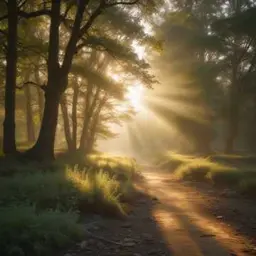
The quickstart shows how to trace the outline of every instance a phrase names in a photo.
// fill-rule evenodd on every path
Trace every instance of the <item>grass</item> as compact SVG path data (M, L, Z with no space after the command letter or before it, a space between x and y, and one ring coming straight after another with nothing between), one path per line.
M37 213L35 207L31 206L14 205L0 208L0 255L10 256L45 255L52 255L55 250L66 247L82 237L83 234L81 225L77 223L78 219L78 215L71 212L61 212L57 210L47 210Z
M165 154L165 160L160 163L160 166L164 168L172 171L175 178L179 180L190 180L194 181L207 182L212 184L216 186L220 186L228 188L232 188L244 194L249 195L255 197L256 187L256 165L251 165L255 159L252 157L244 156L229 156L225 155L217 156L212 156L205 158L200 157L174 154L170 152L167 154ZM249 158L250 165L248 165L248 160ZM238 161L241 164L237 164Z
M128 200L131 200L133 190L132 181L136 166L135 161L127 158L99 156L91 156L90 161L85 159L84 164L79 166L69 165L64 165L60 160L53 164L46 163L42 164L30 163L24 163L11 159L1 159L0 186L0 255L10 256L15 255L50 255L50 252L63 247L81 237L81 227L78 222L80 214L91 213L121 217L126 215ZM123 171L125 174L121 175Z
M178 154L174 152L169 151L164 154L165 155L160 156L157 162L157 164L163 168L171 169L172 168L176 168L180 165L191 160L192 160L190 156L179 154Z
M72 154L68 153L58 153L57 164L67 164L72 167L77 166L82 169L87 168L94 168L94 170L102 170L114 176L119 180L124 180L136 178L139 174L137 166L135 159L130 158L126 157L110 155L111 154L100 153L87 155L86 157L77 153Z
M114 156L106 154L93 154L88 156L87 157L87 161L89 165L99 169L105 170L118 177L119 178L129 178L127 179L134 177L138 174L138 170L137 165L135 159L127 158L129 157Z
M68 168L64 171L48 172L44 173L40 172L32 174L20 174L10 177L2 178L0 181L0 205L4 206L10 203L17 203L22 202L36 205L36 209L60 209L65 211L72 210L94 211L94 205L100 204L103 212L108 208L112 208L106 210L110 211L124 212L118 198L123 195L122 187L118 181L107 173L100 171L95 173L94 171L89 172L74 170Z

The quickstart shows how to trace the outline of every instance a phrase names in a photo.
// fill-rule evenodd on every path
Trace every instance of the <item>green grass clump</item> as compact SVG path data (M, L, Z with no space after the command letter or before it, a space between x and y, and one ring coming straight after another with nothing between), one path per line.
M251 165L255 159L250 156L221 155L211 156L206 158L202 158L194 156L181 155L177 154L169 153L164 156L168 159L167 164L168 169L173 172L173 176L177 179L182 180L187 180L204 182L208 182L212 184L217 186L221 186L227 188L232 188L247 195L255 197L256 193L256 165Z
M95 168L101 169L114 175L118 178L123 179L129 179L137 175L138 174L138 170L137 165L135 159L129 158L128 157L114 156L106 154L93 154L87 156L87 162L89 166L93 166Z
M211 176L210 174L216 174L216 175L222 172L232 171L231 170L233 169L230 167L224 166L220 164L212 162L207 159L203 158L196 158L188 162L179 166L174 172L175 177L179 179L193 180L198 181L202 181L208 179L213 181L215 180L215 176Z
M170 170L174 170L175 169L181 165L189 163L194 159L192 156L184 155L176 153L169 151L167 153L163 155L159 158L158 165L162 168Z
M95 170L103 170L111 175L115 175L116 179L123 180L131 179L135 177L139 174L136 162L136 160L132 158L112 155L103 153L99 153L91 154L86 156L76 152L72 153L65 152L58 154L57 162L60 164L65 164L73 167L77 166L81 169L87 169L92 168Z
M64 171L48 172L44 173L40 172L32 174L16 175L9 177L0 178L0 206L4 206L12 203L16 204L22 202L29 204L34 204L39 209L59 209L67 211L72 210L94 211L94 205L101 205L102 212L109 208L114 211L124 212L123 211L119 198L123 195L124 192L128 193L128 191L123 191L122 187L116 179L103 171L96 172L90 171L90 172L75 170L68 168Z
M27 206L15 205L17 206L0 207L0 255L11 256L53 255L51 253L57 249L64 248L82 237L83 233L81 225L77 224L78 216L77 214L69 212L60 212L56 210L52 211L50 210L37 213L35 208L31 206Z

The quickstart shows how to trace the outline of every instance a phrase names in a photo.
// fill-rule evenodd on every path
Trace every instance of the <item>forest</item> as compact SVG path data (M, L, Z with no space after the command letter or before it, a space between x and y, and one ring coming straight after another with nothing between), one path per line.
M256 82L256 0L28 0L0 0L0 214L0 256L37 256L128 255L134 256L153 255L201 256L256 255Z

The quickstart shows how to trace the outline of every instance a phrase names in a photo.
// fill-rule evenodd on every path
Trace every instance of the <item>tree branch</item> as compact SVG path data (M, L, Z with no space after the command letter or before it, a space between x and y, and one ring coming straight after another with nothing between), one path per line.
M18 8L21 8L26 4L27 0L22 1L24 2L21 1L19 4Z
M30 18L35 18L37 17L46 15L49 16L51 15L51 11L47 9L43 9L41 10L40 10L33 12L28 13L23 11L19 11L18 13L20 17L21 15L21 17L29 19Z
M71 3L67 4L63 17L64 17L64 20L66 18L68 14L71 9L75 4L74 2L69 2Z
M67 74L71 66L73 57L76 52L76 45L80 38L80 27L82 22L85 9L89 2L89 0L84 0L82 3L81 1L79 5L78 3L75 19L71 33L71 35L67 45L66 49L62 66L62 70L65 75Z
M139 2L141 0L134 0L132 1L119 1L114 3L108 4L106 4L106 7L110 7L118 5L133 5Z
M43 90L44 91L46 91L46 86L45 84L41 85L32 81L28 81L26 82L21 85L18 85L17 84L16 89L22 90L25 86L32 85Z

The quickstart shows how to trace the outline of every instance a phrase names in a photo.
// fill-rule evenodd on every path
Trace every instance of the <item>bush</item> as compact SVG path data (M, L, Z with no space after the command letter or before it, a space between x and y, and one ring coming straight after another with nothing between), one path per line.
M56 249L64 248L82 237L83 233L81 225L77 224L78 216L77 214L69 212L64 213L57 211L44 211L40 213L36 213L36 209L31 206L10 206L0 208L0 255L11 256L19 256L50 255Z

